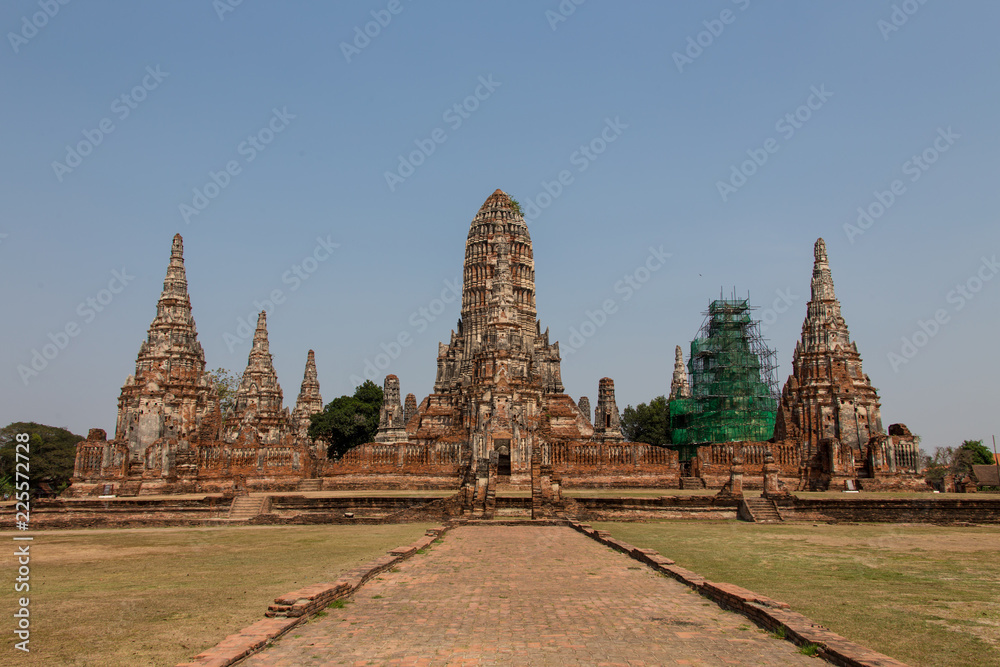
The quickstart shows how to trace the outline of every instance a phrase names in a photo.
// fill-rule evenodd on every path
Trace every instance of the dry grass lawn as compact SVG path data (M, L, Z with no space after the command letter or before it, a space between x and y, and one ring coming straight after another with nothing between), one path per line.
M651 548L711 580L736 584L789 603L794 609L846 637L915 666L1000 666L1000 526L958 527L889 524L849 525L803 524L763 525L718 521L708 522L677 521L650 523L593 523L594 527L609 531L613 536L640 547Z
M6 623L1 650L8 664L48 666L111 666L172 665L187 660L241 628L262 618L267 606L276 596L309 584L334 580L343 572L420 537L431 524L354 526L275 526L207 528L173 528L36 532L31 548L31 652L27 655L15 650L11 615L15 604L12 592L5 595ZM15 569L11 531L0 534L7 546L2 551L0 566L12 585Z

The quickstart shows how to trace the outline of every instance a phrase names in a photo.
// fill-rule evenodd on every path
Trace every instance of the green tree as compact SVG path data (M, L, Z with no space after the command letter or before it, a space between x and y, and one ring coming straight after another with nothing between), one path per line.
M230 370L220 367L209 372L217 387L222 415L225 416L227 411L235 406L235 395L240 383L241 378Z
M984 445L982 440L964 440L959 450L963 452L968 452L968 465L990 465L994 463L994 459L993 455L988 448Z
M351 448L373 440L378 428L379 416L383 398L383 390L371 381L367 381L356 388L353 396L341 396L328 403L321 412L313 415L308 433L310 438L325 441L328 446L328 459L338 459Z
M960 479L972 471L972 465L988 465L994 463L993 455L983 444L981 440L965 440L960 447L938 447L933 456L926 459L925 478L933 482L939 482L949 473Z
M16 422L0 429L0 485L15 483L18 461L16 455L16 436L20 433L27 433L29 437L28 466L27 474L30 488L33 494L38 491L40 483L45 482L59 493L68 486L73 473L77 443L85 439L65 429L35 423ZM22 466L21 473L25 472Z
M622 430L628 441L645 443L657 445L666 445L670 443L669 436L669 421L666 398L662 395L651 400L649 404L641 403L635 408L629 405L625 409L621 418Z

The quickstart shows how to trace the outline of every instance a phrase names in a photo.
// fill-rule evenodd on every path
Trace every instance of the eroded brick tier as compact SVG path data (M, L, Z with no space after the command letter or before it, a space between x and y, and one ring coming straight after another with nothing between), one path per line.
M385 378L383 390L383 404L380 411L380 418L378 430L375 438L375 442L405 442L408 438L404 427L405 423L403 407L400 402L400 389L399 380L396 375L389 375Z
M879 398L868 377L862 370L862 360L841 313L841 305L835 294L825 241L821 238L815 242L811 295L802 329L802 339L796 343L792 363L792 372L783 388L775 426L774 441L799 444L804 485L825 486L838 477L849 479L919 472L919 440L913 436L888 436L882 426Z
M92 429L87 439L78 444L73 481L67 495L92 495L102 493L122 495L229 490L247 485L262 488L289 488L315 468L307 437L301 435L311 413L323 409L311 351L295 420L282 405L282 394L269 354L265 314L261 312L248 363L235 396L235 409L228 412L223 423L217 387L207 370L203 350L198 342L185 275L182 237L176 234L155 318L137 356L136 372L126 380L119 397L116 437L109 441L102 429Z
M614 383L612 379L606 377L599 380L599 390L598 401L594 416L594 440L604 442L624 441L624 436L621 430L620 416L615 397Z
M465 254L461 318L448 344L439 344L437 376L433 392L419 407L409 439L424 444L447 441L468 443L472 460L488 460L494 453L515 472L528 472L531 449L543 441L553 443L590 439L594 431L570 397L565 394L561 378L559 344L549 342L548 330L542 332L535 308L534 268L531 239L525 222L507 194L497 189L484 203L470 225Z
M266 323L266 312L260 312L247 365L235 395L234 410L226 416L222 438L225 442L234 443L241 440L245 442L258 442L265 445L277 445L294 436L291 417L287 408L283 408L283 393L279 383L270 352Z
M148 330L147 339L142 343L137 357L135 374L128 377L119 397L115 440L128 447L130 460L151 467L170 468L177 452L189 452L198 442L215 440L221 420L218 393L211 377L207 372L203 349L198 340L189 297L183 257L183 242L179 233L173 239L170 257L162 292L157 304L156 315Z
M670 399L681 398L691 398L691 391L688 379L686 366L684 362L682 347L678 345L675 348L675 362L671 381L670 394Z
M311 421L311 416L322 411L324 407L319 384L314 351L309 349L303 378L295 408L292 413L293 428L297 438L304 440L308 438L308 431Z
M824 240L820 239L815 243L811 295L802 329L802 338L796 344L792 362L792 373L783 389L780 409L775 428L775 439L795 439L814 447L823 439L835 439L856 449L866 445L872 435L883 432L879 399L862 367L862 361L856 345L851 339L835 293Z
M401 405L399 378L387 376L376 441L355 447L336 460L326 459L326 447L308 440L309 417L323 409L313 350L309 352L295 411L283 407L283 396L269 350L266 315L262 311L232 410L224 415L197 336L185 276L181 236L174 238L164 286L155 317L119 399L116 438L109 441L99 428L79 443L71 495L160 493L295 488L301 479L322 477L322 488L460 488L465 503L491 514L498 481L517 483L538 479L539 498L559 486L679 487L681 479L678 451L624 440L612 379L601 378L592 423L590 401L584 396L578 406L563 390L559 344L542 331L536 312L532 246L526 223L512 200L499 189L488 198L471 223L466 246L461 317L447 344L439 344L435 390L418 405L411 393ZM769 469L773 487L798 480L801 488L841 488L854 482L869 490L920 487L918 439L901 424L882 429L878 396L865 374L836 299L823 239L816 242L811 301L793 359L793 372L783 390L774 441L701 445L686 472L710 487L721 487L740 467L743 487L761 486ZM678 355L670 391L672 399L690 394L682 355Z

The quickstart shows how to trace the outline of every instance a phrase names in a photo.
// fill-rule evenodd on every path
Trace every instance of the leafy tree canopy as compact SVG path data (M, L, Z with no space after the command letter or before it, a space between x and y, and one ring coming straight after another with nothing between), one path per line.
M224 418L228 409L233 408L235 404L235 395L240 383L241 377L227 369L220 367L208 372L213 379L217 388L220 401L221 412Z
M980 440L965 440L960 447L938 447L933 456L927 458L925 474L926 479L933 481L939 481L948 473L954 474L956 478L961 479L972 470L971 465L986 465L994 463L993 455Z
M378 428L379 416L383 398L383 390L370 380L366 380L363 384L357 387L353 396L341 396L328 403L321 412L313 415L308 433L311 438L324 441L328 444L328 458L338 459L351 448L373 440Z
M17 461L16 456L16 437L20 432L29 434L28 470L29 486L33 493L37 491L40 483L45 482L58 492L64 489L68 486L73 473L77 443L85 439L65 429L29 422L14 422L0 430L0 486L4 492L8 492L8 486L14 484Z
M666 396L661 395L651 400L649 404L641 403L635 408L627 405L621 417L622 430L628 441L660 445L670 444L669 433L669 419Z
M965 440L959 449L960 451L969 452L969 465L989 465L994 463L994 458L992 452L983 444L982 440Z

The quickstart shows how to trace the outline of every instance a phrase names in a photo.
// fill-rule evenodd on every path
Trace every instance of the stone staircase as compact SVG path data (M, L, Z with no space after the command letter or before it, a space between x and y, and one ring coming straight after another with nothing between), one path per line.
M143 482L142 476L143 470L143 463L140 461L130 461L128 473L126 478L120 486L116 495L120 497L131 497L138 496Z
M143 481L140 479L136 480L130 479L124 482L120 487L117 494L118 497L134 497L139 495Z
M680 487L682 490L693 489L702 489L706 488L704 480L697 477L680 477Z
M269 496L251 496L243 495L235 498L229 511L228 518L238 520L247 520L257 516L265 512L266 505L269 505Z
M746 497L743 501L741 510L745 509L749 519L744 518L742 510L739 517L753 522L762 523L778 523L783 521L779 512L773 500L764 497L756 498Z
M310 479L303 479L297 484L296 489L298 491L308 492L317 491L321 491L323 480L319 478L314 478Z

